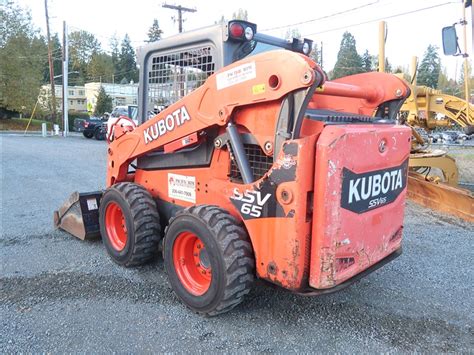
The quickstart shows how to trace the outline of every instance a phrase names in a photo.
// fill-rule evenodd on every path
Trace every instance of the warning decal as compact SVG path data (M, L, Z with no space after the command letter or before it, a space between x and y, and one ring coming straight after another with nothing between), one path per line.
M187 176L169 173L168 174L168 196L171 198L177 199L188 202L195 203L196 201L195 176Z
M87 206L89 211L96 210L98 209L97 200L94 198L90 199L87 199Z
M219 90L244 82L256 78L256 70L255 61L250 63L246 63L218 74L216 76L216 82L217 90Z

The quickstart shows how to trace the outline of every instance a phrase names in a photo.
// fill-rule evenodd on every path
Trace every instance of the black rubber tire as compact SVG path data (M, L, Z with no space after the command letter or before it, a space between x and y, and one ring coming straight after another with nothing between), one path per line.
M464 133L468 135L474 134L474 126L467 126L463 128Z
M164 262L169 281L175 293L187 306L197 313L209 316L214 316L228 311L238 305L249 292L254 281L255 263L252 246L247 233L238 221L226 211L216 206L203 205L190 207L179 212L171 220L165 232L163 251ZM176 273L173 261L173 246L177 236L184 231L190 231L199 237L204 244L209 256L212 272L212 279L208 290L202 296L196 296L188 292L179 279Z
M156 204L151 195L147 190L138 184L125 182L113 185L106 190L102 197L99 210L99 216L100 230L103 242L109 255L114 262L123 266L128 267L145 264L158 255L158 245L162 238L159 215L157 211ZM120 252L113 248L108 237L105 225L105 212L108 205L113 202L119 205L124 215L127 229L127 241L125 247Z
M93 137L94 135L94 133L89 131L83 131L83 136L89 139Z
M94 132L94 138L97 140L105 140L106 134L101 128L96 128Z

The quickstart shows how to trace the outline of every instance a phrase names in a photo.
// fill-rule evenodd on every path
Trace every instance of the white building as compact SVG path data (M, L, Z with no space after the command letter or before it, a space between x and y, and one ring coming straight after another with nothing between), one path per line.
M73 111L82 112L87 112L86 89L84 86L68 86L68 102L69 110ZM41 86L40 104L44 109L48 108L48 101L50 100L51 92L51 86L49 84ZM55 85L56 106L58 110L62 110L62 85Z
M93 82L85 84L85 93L87 101L87 109L93 112L97 101L97 97L101 86L105 89L105 91L112 99L113 107L120 105L136 105L138 100L138 84L116 84L108 83Z

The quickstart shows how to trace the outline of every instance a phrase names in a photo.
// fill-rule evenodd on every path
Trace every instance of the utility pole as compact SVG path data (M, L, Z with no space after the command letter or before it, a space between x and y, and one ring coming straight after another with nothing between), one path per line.
M64 125L63 130L63 134L66 138L69 132L68 111L68 52L68 37L67 26L65 21L63 21L63 62L63 103L62 107L63 111L63 123Z
M189 12L193 13L197 11L196 9L187 8L180 5L171 5L166 4L162 5L163 8L167 8L178 11L178 16L179 32L180 34L183 30L182 24L183 22L182 13L185 12Z
M468 65L469 62L468 57L469 57L467 43L467 25L468 23L466 19L467 18L466 13L468 5L468 0L463 0L463 8L462 19L461 23L463 27L463 42L464 52L462 55L464 59L464 85L466 104L466 120L469 120L470 92L469 85L470 78L469 76ZM472 7L472 1L470 5ZM471 7L471 11L473 11L472 9ZM472 22L471 27L472 29Z
M45 7L46 27L47 31L48 51L48 57L50 77L51 86L52 110L52 119L53 123L56 123L57 111L56 104L56 100L54 80L54 70L52 52L52 46L50 34L48 7L47 0L45 0Z
M178 15L179 33L182 33L183 29L182 25L183 21L182 14L184 12L189 12L193 13L196 12L196 9L187 8L180 5L171 5L166 4L162 5L163 8L167 8L178 11ZM185 92L184 83L184 79L185 77L184 72L182 67L180 67L179 70L179 92L181 97L184 97Z
M385 72L385 54L386 34L386 23L385 21L381 21L380 23L379 21L379 48L378 63L379 61L378 67L378 71L381 72Z

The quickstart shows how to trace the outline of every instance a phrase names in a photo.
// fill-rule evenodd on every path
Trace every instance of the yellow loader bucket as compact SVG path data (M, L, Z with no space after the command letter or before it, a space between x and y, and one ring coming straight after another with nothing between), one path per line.
M54 211L54 224L56 228L64 230L81 240L92 239L100 237L99 216L99 206L102 192L98 192L80 193L76 191L69 198L58 210Z

